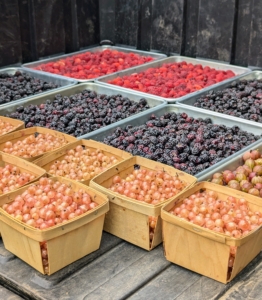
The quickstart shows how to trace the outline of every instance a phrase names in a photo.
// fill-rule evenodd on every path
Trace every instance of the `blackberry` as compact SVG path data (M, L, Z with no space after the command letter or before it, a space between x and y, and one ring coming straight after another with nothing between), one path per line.
M186 146L186 145L180 142L176 144L176 148L180 153L183 152L183 151Z
M196 166L196 172L198 173L202 172L205 168L204 168L203 164L200 164Z
M144 146L148 146L150 144L150 140L148 139L142 139L141 142Z
M158 139L160 143L165 144L168 140L169 142L169 137L165 135L161 136L160 135Z
M189 134L187 136L188 140L190 141L194 140L196 135L195 132L189 132Z
M210 167L210 163L208 162L207 162L203 164L204 169L206 169Z
M188 157L188 161L193 162L195 164L196 164L197 158L197 156L193 155L189 155Z
M154 136L149 136L148 138L150 142L154 144L154 145L158 144L158 139Z
M179 155L180 161L181 163L185 163L187 160L189 155L186 153L180 153Z
M161 149L160 148L156 149L156 151L154 153L155 156L160 156L165 152Z
M193 147L191 149L191 154L196 155L200 153L202 149L203 148L201 144L197 143L195 143Z
M187 165L185 163L181 163L180 166L180 170L182 171L186 171L187 169Z
M201 154L199 157L199 158L202 164L203 163L210 161L209 160L209 159L208 155Z
M190 152L190 147L186 145L183 151L185 153L189 154Z

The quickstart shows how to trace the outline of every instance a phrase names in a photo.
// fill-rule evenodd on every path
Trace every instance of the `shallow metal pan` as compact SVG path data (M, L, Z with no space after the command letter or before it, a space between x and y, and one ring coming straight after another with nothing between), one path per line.
M99 77L95 81L99 83L111 86L116 86L108 83L107 82L116 78L130 75L136 73L142 72L150 68L156 68L160 67L164 64L169 63L175 63L185 61L185 62L195 64L193 65L199 64L220 70L231 70L237 75L233 78L237 78L242 75L251 72L251 70L247 68L231 65L225 63L221 63L215 62L208 60L198 59L177 55L179 56L173 56L166 58L160 60L155 62L152 62L125 70L111 74ZM176 103L176 101L186 99L192 96L197 95L201 92L207 90L210 86L198 91L194 92L186 95L182 97L174 98L167 98L159 97L165 99L169 103ZM211 86L213 87L221 85L221 82L213 85ZM119 88L127 90L133 90L127 88L119 87ZM227 82L232 78L222 81L222 83Z
M145 110L149 112L153 110L158 107L166 106L168 104L164 101L147 95L146 97L140 93L132 92L120 91L116 88L112 87L108 87L94 83L82 83L84 84L79 84L69 88L58 91L50 92L47 94L42 96L38 96L18 103L10 103L9 105L2 108L0 106L0 115L4 116L11 113L16 111L17 107L22 105L25 107L31 104L34 105L39 105L49 99L53 102L55 95L59 94L63 96L70 96L81 92L86 89L89 89L99 94L113 95L120 94L125 97L127 97L131 100L138 102L141 98L146 98L147 102L151 109ZM142 115L145 112L142 112L135 115L138 116ZM128 120L134 116L131 116L123 120ZM113 124L119 124L123 121L119 121ZM103 129L112 125L109 125L102 128ZM100 129L95 132L102 130Z
M53 83L60 86L60 87L44 92L30 96L29 96L0 105L0 108L16 103L20 103L27 100L35 98L35 97L44 95L51 92L57 92L57 93L65 88L73 86L77 84L77 81L73 79L68 79L64 77L53 74L49 74L45 73L45 74L37 72L33 70L26 70L22 68L18 67L11 67L13 68L8 68L0 69L0 73L6 73L12 75L13 75L18 71L29 74L29 75L34 77L45 81L49 83Z
M107 46L99 46L75 52L68 54L60 55L55 57L49 58L44 59L33 62L27 63L22 65L23 68L28 69L33 69L44 63L55 62L61 59L63 59L79 54L87 52L99 52L104 50L109 49L115 50L128 53L132 52L142 56L148 56L152 57L154 61L165 58L167 56L164 54L151 52L138 50L130 48L111 46L105 45ZM74 78L79 82L91 82L95 80L95 78L89 79L82 79ZM50 73L38 70L34 70L45 74L53 74L51 73ZM72 77L68 77L61 75L59 75L65 78L70 78Z

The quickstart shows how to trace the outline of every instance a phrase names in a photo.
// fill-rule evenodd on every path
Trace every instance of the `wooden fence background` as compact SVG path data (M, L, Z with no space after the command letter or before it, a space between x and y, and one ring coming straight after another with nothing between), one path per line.
M221 61L241 66L247 66L257 68L262 68L262 1L255 0L119 0L0 0L0 66L17 65L55 55L73 52L92 45L97 45L102 40L111 40L114 44L133 47L142 50L158 51L169 55L176 54L192 57L197 57Z

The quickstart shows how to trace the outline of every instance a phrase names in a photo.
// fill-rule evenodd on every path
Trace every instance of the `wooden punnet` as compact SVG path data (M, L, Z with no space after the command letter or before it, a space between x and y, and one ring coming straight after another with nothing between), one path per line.
M141 168L152 170L159 170L164 171L173 176L178 175L179 179L186 183L187 188L196 182L196 178L186 173L169 166L144 158L138 156L134 156L116 165L99 175L93 178L90 182L90 186L108 196L110 203L110 209L105 218L104 230L131 243L143 248L147 250L151 250L162 242L162 228L160 214L161 208L168 200L156 205L149 204L115 193L108 189L112 184L112 180L114 176L118 175L123 178L130 174L134 169L134 165L140 165ZM157 217L156 227L154 231L153 239L150 240L149 216Z
M49 268L48 276L64 267L98 249L100 245L104 221L104 217L109 208L107 197L99 192L87 186L71 180L60 177L53 177L51 180L69 184L74 191L82 189L89 193L93 200L100 205L86 213L71 220L66 223L60 224L45 230L40 230L27 225L11 216L0 207L0 228L4 245L6 249L16 255L44 275L40 246L40 242L46 241L47 245ZM0 205L11 202L16 196L21 194L29 187L27 186L5 196L0 197Z
M262 246L262 233L261 226L247 235L241 238L233 238L221 233L216 232L196 225L167 212L186 198L196 192L204 189L215 191L223 201L226 201L228 196L246 199L251 210L262 212L262 205L261 198L242 192L208 182L200 182L179 195L162 207L161 215L163 226L163 243L165 256L167 260L208 277L224 283L230 282L261 250ZM232 269L229 273L228 263L230 255L230 246L236 246L237 248L234 264Z
M61 132L45 128L39 127L32 127L28 128L13 132L0 137L0 151L3 151L4 147L5 147L4 144L9 141L12 142L16 142L24 139L30 135L35 134L42 133L46 134L47 133L52 134L53 136L60 137L64 137L68 144L69 143L77 141L75 137L65 134ZM35 160L40 157L44 155L43 154L41 155L36 156L29 158L23 158L24 160L31 161ZM46 153L50 153L54 151L55 150L48 152Z
M25 128L25 123L23 121L16 119L0 116L0 120L5 121L3 122L7 122L13 125L14 127L15 128L6 134L8 134L12 133L12 132L20 130L24 128ZM5 135L0 135L0 137L4 136Z
M102 150L104 154L110 157L112 155L120 162L132 156L131 154L125 151L120 150L111 146L92 140L81 140L74 142L67 145L49 154L47 154L38 159L34 161L34 165L35 164L46 170L46 171L50 176L54 176L49 173L50 167L55 161L59 160L59 161L63 160L66 155L67 151L71 149L75 149L78 145L82 145L83 148L88 149L94 151L98 149ZM78 181L84 184L89 185L90 180L84 180Z
M0 153L0 167L3 167L8 164L14 166L18 167L21 172L26 172L28 173L36 176L34 180L29 183L39 180L39 178L45 175L46 175L46 171L42 168L38 166L19 157L18 157L8 154L1 152ZM11 193L13 192L8 192L10 193L6 193L5 195Z

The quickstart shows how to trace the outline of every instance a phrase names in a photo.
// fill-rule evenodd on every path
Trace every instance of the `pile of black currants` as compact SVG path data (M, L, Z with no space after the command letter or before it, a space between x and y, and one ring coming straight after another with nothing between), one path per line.
M152 114L150 118L144 125L136 126L128 125L124 128L117 127L114 132L103 140L104 143L129 152L134 155L138 155L163 163L167 164L190 174L194 175L215 164L261 138L262 137L242 130L237 126L230 127L220 124L213 124L210 118L203 119L190 117L185 113L178 113L170 112L158 117Z

